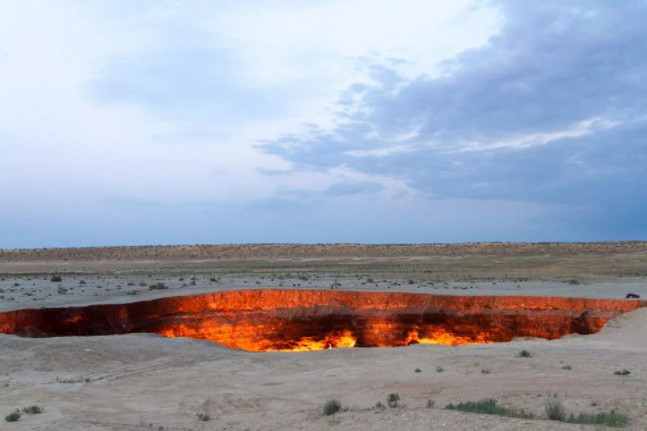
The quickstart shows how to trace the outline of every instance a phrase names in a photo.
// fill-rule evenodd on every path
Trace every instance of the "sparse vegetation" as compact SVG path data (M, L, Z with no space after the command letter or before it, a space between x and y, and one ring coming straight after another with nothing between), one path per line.
M570 370L573 368L569 365L565 365L561 367L562 369L566 370Z
M168 286L161 282L157 282L159 283L149 285L149 290L164 290L169 288Z
M203 421L208 421L211 419L210 415L209 415L205 413L197 413L196 415L198 419L198 420Z
M22 410L23 413L28 414L41 414L44 410L44 408L37 405L30 405L32 406L24 407Z
M419 368L417 368L413 371L415 371L415 373L421 373L421 369Z
M379 410L385 410L386 408L386 406L380 401L378 401L375 405L374 407Z
M452 410L456 410L466 412L482 414L486 414L531 419L535 416L522 410L517 410L508 408L498 405L498 401L491 398L475 402L462 402L455 405L451 403L446 406L445 409Z
M57 274L53 275L52 275L50 279L51 282L60 282L62 281L62 277L59 275L55 275Z
M580 284L579 280L578 280L574 278L573 278L569 280L568 284L571 285L578 285Z
M481 373L486 375L491 373L491 370L489 369L483 369L482 368Z
M437 366L435 370L439 373L444 371L444 368L441 366Z
M326 401L323 406L323 414L327 416L333 415L334 414L340 411L342 406L340 401L336 399L331 399L327 401Z
M431 400L428 400L426 404L426 407L429 408L433 408L435 405L435 401Z
M517 355L518 358L530 358L534 355L533 353L529 351L524 349L525 350L520 351Z
M387 400L388 407L395 408L399 406L400 399L400 395L397 393L392 393L388 395Z
M547 416L550 420L563 421L566 419L566 413L565 409L561 400L555 398L551 398L546 401L545 407L545 411Z
M626 376L631 374L631 371L627 369L624 369L620 371L616 371L615 370L614 375Z
M19 410L15 410L15 411L5 416L5 421L10 422L17 422L22 416L22 415Z
M572 414L565 421L569 423L580 424L590 424L605 425L611 427L624 427L629 423L629 419L626 415L617 413L613 409L609 412L603 412L595 414L589 413L580 413L577 417Z
M65 295L63 294L67 294L68 290L67 288L63 287L58 287L58 294Z

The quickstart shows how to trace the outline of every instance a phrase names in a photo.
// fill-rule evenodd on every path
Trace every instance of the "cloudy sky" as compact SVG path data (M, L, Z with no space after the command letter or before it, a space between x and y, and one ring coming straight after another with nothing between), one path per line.
M138 1L0 0L0 248L109 245L275 242L317 242L420 243L427 242L647 240L647 2L639 0L596 1L344 0Z

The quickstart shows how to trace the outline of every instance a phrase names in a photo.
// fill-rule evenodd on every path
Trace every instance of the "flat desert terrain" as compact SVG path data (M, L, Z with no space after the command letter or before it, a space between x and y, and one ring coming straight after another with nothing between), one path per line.
M345 348L299 353L268 352L256 353L230 349L208 341L137 334L90 337L25 338L0 333L0 429L15 430L388 430L556 430L609 429L606 424L586 425L547 420L545 410L546 402L560 402L568 415L618 413L629 420L624 429L647 430L647 307L610 320L597 335L569 335L557 340L518 338L506 343L452 346L420 345L391 348ZM496 243L408 245L290 245L282 244L164 247L122 247L27 250L0 250L0 310L119 303L226 290L275 288L328 289L335 279L343 290L422 293L444 295L520 295L623 299L630 292L647 300L647 242L543 244ZM446 405L492 398L518 413L513 417L447 410ZM4 416L33 404L45 408L41 414L25 414L16 422L5 422ZM343 410L333 415L323 415L322 406L330 399L340 400ZM399 394L398 406L388 407L388 394ZM529 357L519 357L522 351L530 352Z

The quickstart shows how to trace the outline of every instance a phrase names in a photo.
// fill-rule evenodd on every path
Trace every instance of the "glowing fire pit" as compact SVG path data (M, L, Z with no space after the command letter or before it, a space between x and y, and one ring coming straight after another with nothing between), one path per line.
M572 333L587 334L598 332L609 319L647 305L646 301L547 297L444 296L424 294L315 290L263 289L221 292L201 295L173 297L132 303L18 310L0 313L0 332L28 337L81 336L135 333L153 333L171 337L186 337L209 340L228 347L251 351L305 351L344 347L391 347L422 343L450 345L502 342L518 337L537 337L553 339Z

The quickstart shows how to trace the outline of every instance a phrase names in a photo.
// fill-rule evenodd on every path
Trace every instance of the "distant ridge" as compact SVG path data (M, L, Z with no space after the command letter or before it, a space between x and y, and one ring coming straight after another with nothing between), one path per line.
M636 253L647 253L647 242L643 241L633 242L606 242L572 243L547 242L543 243L485 242L450 244L353 244L349 243L333 244L241 244L207 245L139 246L64 248L18 249L0 249L0 262L47 262L66 261L83 262L106 261L189 261L230 260L283 259L368 258L395 258L399 257L452 256L478 255L525 256L547 255L558 256L585 254Z

